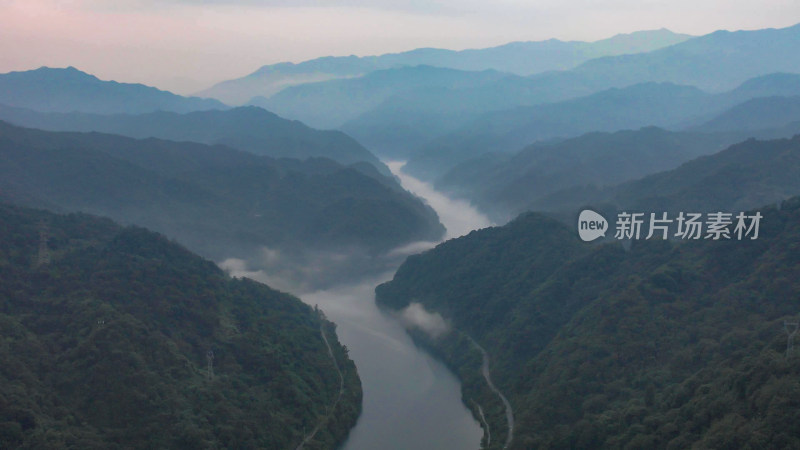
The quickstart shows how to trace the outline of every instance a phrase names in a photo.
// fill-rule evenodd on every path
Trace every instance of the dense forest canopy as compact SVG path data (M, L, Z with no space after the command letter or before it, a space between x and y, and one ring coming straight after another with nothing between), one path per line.
M436 340L416 332L418 338L448 361L464 382L464 397L483 404L493 430L504 430L503 409L479 375L480 356L467 340L470 336L483 346L492 358L492 378L513 404L517 422L513 448L792 448L800 445L800 434L794 422L798 420L800 357L796 349L788 352L784 321L797 322L800 269L800 197L782 203L781 208L764 207L759 239L679 242L656 240L633 241L628 251L617 242L594 245L579 242L577 234L556 221L537 214L523 215L506 226L477 231L407 260L392 281L376 289L380 304L398 310L415 301L452 322L453 332Z
M384 251L417 240L432 240L441 236L443 229L432 209L399 187L396 181L374 171L369 174L355 166L344 166L329 159L273 159L219 146L151 139L138 140L120 136L96 133L50 132L18 127L0 121L0 199L25 206L43 207L61 211L79 211L105 215L116 220L148 227L177 239L191 249L216 260L255 251L264 246L294 251L357 248L372 252Z
M319 423L320 430L306 447L330 447L342 441L360 413L361 389L355 367L335 337L333 324L298 299L247 279L231 279L213 264L159 235L138 227L123 228L108 220L81 214L60 215L1 204L0 209L0 397L0 448L294 448ZM340 379L321 334L324 329L344 378L344 388L331 419L324 420L339 393Z

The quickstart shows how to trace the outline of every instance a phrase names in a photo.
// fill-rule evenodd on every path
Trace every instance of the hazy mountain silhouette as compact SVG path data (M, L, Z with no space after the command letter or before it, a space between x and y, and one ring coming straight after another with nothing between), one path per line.
M458 196L467 198L501 222L525 210L570 210L592 202L607 204L614 203L616 185L648 175L676 168L702 155L711 155L752 136L771 139L800 133L800 121L779 128L707 133L695 132L676 132L650 127L634 131L621 131L613 133L589 133L579 137L551 143L534 144L513 155L488 154L457 166L438 181L436 186ZM773 201L771 197L757 194L759 201L749 202L748 207ZM753 152L749 156L756 157L757 153Z
M568 188L590 185L612 185L676 167L699 156L714 153L744 138L735 134L709 134L685 132L673 132L653 127L632 130L609 133L595 132L553 143L534 144L513 155L488 155L458 165L437 182L437 187L473 201L483 210L502 221L514 216L538 199Z
M241 78L221 82L208 89L201 91L198 95L220 99L229 104L238 105L258 96L268 97L289 86L333 79L361 76L374 71L409 66L425 65L471 71L496 70L521 75L527 75L552 70L570 69L587 60L601 56L649 51L684 41L691 37L662 29L622 34L596 42L562 41L554 39L535 42L513 42L496 47L457 51L432 48L421 48L405 52L363 57L351 56L337 57L329 56L310 60L295 64L287 62L263 66L253 73Z
M419 88L391 96L374 108L343 124L340 128L379 154L387 154L393 158L407 159L435 138L457 131L491 111L505 110L523 105L534 105L551 102L557 102L589 95L605 88L586 77L574 76L569 72L555 72L550 75L534 80L530 78L511 75L472 87L456 87L448 86Z
M329 159L310 159L304 162L292 159L277 160L219 146L151 139L139 140L107 134L50 132L21 128L0 122L0 185L0 197L6 201L64 211L76 210L105 215L120 221L146 226L175 238L192 249L216 260L254 251L263 246L287 250L357 248L373 251L387 250L403 243L438 238L443 231L434 212L419 200L401 189L393 179L366 175L356 168L345 167Z
M408 161L407 169L412 173L430 180L458 163L488 152L511 152L533 142L560 137L570 137L593 131L613 131L623 129L633 129L651 125L666 127L690 116L707 113L715 107L710 95L696 88L665 83L646 83L620 89L612 89L576 99L530 107L523 107L486 114L455 132L437 139L427 145Z
M261 98L254 99L251 104L269 109L284 117L300 120L316 128L335 128L349 120L375 107L387 98L420 88L451 87L464 87L475 86L503 78L509 75L494 71L471 72L428 66L415 66L375 71L362 77L306 84L287 88L267 99Z
M774 203L800 193L800 135L800 121L791 125L796 137L789 139L756 140L751 139L732 145L723 151L691 160L674 169L656 173L616 185L597 185L577 183L573 186L518 205L519 210L555 211L570 216L578 209L590 204L607 210L626 209L678 212L682 210L695 212L717 210L731 211L748 209L760 204Z
M70 67L64 69L43 67L35 70L0 74L0 104L49 112L71 112L75 111L106 114L113 113L144 113L158 110L180 112L228 108L217 100L195 97L184 97L141 84L119 83L115 81L102 81L94 76Z
M648 208L669 211L687 210L700 211L720 210L737 211L753 208L759 205L774 203L800 193L800 134L792 138L763 141L752 139L733 145L723 151L696 159L670 171L655 174L608 189L613 196L608 200L627 208Z
M800 25L791 28L735 32L718 32L695 38L651 52L600 58L591 60L572 70L547 72L527 77L511 77L471 88L430 90L414 95L395 96L341 127L378 153L381 148L389 148L395 157L406 159L424 146L423 142L435 140L430 136L446 136L461 126L468 129L474 128L473 120L482 113L567 100L613 88L625 88L639 83L660 82L694 86L713 92L728 90L751 78L779 72L800 72L800 64L793 49L800 46ZM750 98L767 95L786 95L780 92L769 94L757 91L761 86L780 91L780 77L776 76L758 85L742 87L751 90ZM392 123L399 123L403 129L409 130L407 137L394 131ZM407 124L423 123L422 128L413 128ZM517 148L532 141L517 143Z
M632 84L644 81L663 81L696 86L702 89L719 92L733 88L750 78L769 73L780 72L800 73L800 58L796 50L800 41L800 24L785 28L738 31L733 32L721 30L664 48L645 53L599 58L586 62L573 70L578 73L584 74L616 86Z
M689 128L692 130L706 132L767 129L777 128L800 120L800 96L788 97L759 97L740 104L699 125Z
M321 131L310 128L299 122L287 120L260 108L252 107L241 107L223 111L217 110L194 112L183 114L168 112L156 112L137 115L124 114L104 115L81 113L43 113L0 105L0 119L22 126L55 131L95 131L139 138L155 137L162 139L224 145L256 154L278 158L287 157L302 159L313 157L326 157L344 164L352 164L360 161L369 162L385 174L389 174L388 169L372 154L352 138L339 131Z
M488 152L513 152L530 143L549 139L570 137L593 131L612 131L624 129L634 129L644 126L655 126L679 129L717 115L737 104L759 96L800 95L800 74L771 74L747 81L735 89L724 93L710 94L693 87L676 85L669 83L644 83L622 88L614 88L583 97L561 102L514 108L484 114L456 131L433 140L415 153L409 160L407 168L411 173L424 178L433 179L457 164ZM755 125L751 129L773 128L792 122L791 118L777 125L765 119L764 126Z

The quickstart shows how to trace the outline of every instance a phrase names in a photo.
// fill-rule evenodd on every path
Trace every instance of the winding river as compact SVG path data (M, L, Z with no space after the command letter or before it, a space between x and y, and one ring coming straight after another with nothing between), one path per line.
M374 302L374 289L377 284L391 279L393 271L369 280L303 295L303 300L310 304L318 304L337 325L339 340L348 347L361 377L364 392L363 413L344 446L345 450L388 449L478 449L483 432L479 424L461 401L460 382L446 367L423 350L415 346L397 319L380 311ZM391 170L401 181L404 188L424 199L434 208L447 229L447 238L463 235L474 229L489 226L490 222L466 202L452 200L434 190L430 186L402 172L403 163L387 163ZM409 254L431 247L435 243L419 243L396 251Z
M397 318L382 312L374 302L374 289L378 284L390 280L405 255L416 253L433 246L434 242L419 242L391 252L397 262L390 272L313 292L293 292L309 305L318 305L337 326L338 339L349 349L349 355L356 364L363 388L363 412L344 445L344 450L403 449L428 450L479 449L483 431L461 400L460 382L444 365L414 344ZM431 186L403 173L403 163L387 163L391 170L401 181L404 188L424 199L436 211L447 230L447 238L456 237L492 224L466 202L452 200L434 190ZM274 280L264 279L256 272L239 273L275 285Z

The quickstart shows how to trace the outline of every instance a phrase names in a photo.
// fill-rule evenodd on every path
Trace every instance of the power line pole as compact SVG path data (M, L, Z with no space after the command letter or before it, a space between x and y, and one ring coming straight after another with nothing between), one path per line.
M212 380L214 376L213 367L214 354L213 350L209 350L206 355L207 359L207 376L209 380Z
M787 334L787 344L786 357L788 358L790 354L793 350L794 344L794 338L800 327L800 322L794 322L784 321L784 329Z

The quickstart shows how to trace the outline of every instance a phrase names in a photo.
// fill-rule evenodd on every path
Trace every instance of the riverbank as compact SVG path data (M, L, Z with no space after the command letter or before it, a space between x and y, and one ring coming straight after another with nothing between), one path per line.
M395 449L448 450L478 448L484 433L478 419L462 400L461 383L446 365L415 344L403 326L395 317L380 310L375 303L374 290L377 285L391 279L395 271L407 256L432 247L436 242L419 242L395 250L380 261L388 269L380 275L350 277L334 286L318 290L304 290L302 285L283 283L263 270L242 265L228 267L234 275L247 276L297 294L306 304L318 306L337 327L338 340L347 347L349 357L355 362L363 389L363 404L362 413L343 446L344 450ZM402 173L402 163L391 163L390 167L408 190L423 198L437 211L448 230L448 237L489 223L475 211L462 221L453 213L470 206L452 202L426 185Z

